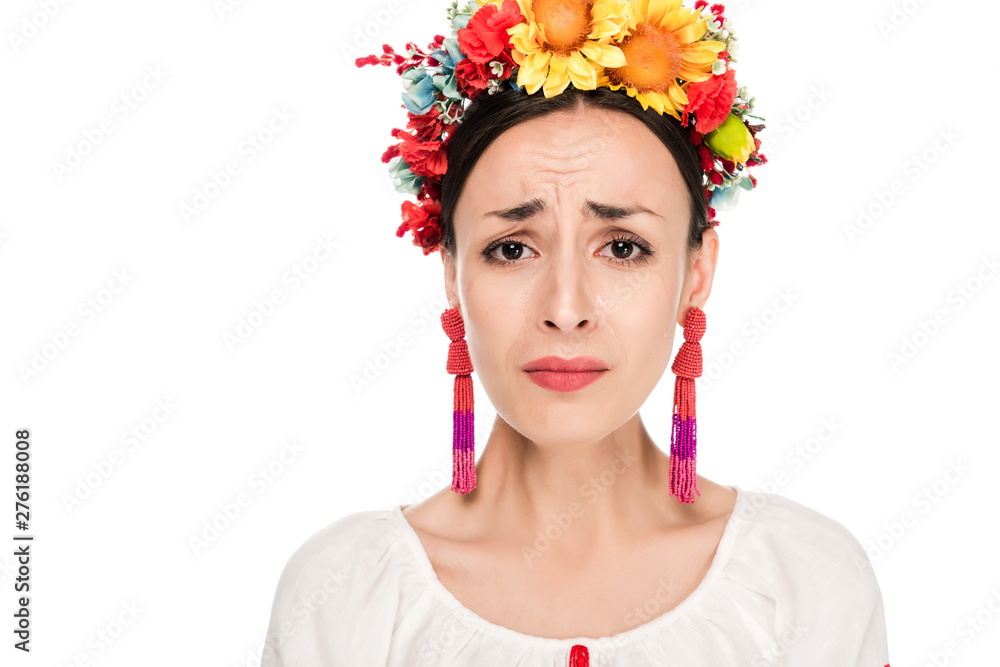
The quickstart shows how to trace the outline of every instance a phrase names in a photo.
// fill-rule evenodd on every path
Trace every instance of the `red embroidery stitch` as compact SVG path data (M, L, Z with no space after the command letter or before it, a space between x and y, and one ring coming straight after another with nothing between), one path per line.
M589 650L583 645L574 645L571 650L568 667L589 667Z

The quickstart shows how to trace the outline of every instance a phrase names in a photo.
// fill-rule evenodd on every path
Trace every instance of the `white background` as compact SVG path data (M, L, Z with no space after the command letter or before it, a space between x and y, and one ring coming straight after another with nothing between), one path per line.
M394 191L379 157L404 119L398 78L390 67L355 69L352 58L447 31L446 1L274 2L52 2L8 0L1 15L0 86L4 92L0 178L0 487L4 510L1 557L3 664L71 665L257 665L278 573L293 550L315 531L348 513L418 501L450 482L452 377L444 371L448 343L437 318L444 307L441 262L394 235L404 195ZM885 598L892 664L923 665L954 641L958 653L941 664L982 665L1000 649L1000 589L996 511L998 318L1000 237L995 206L997 3L883 0L830 3L748 0L728 5L740 44L737 72L767 119L759 187L720 219L721 249L703 344L712 383L699 388L699 472L717 482L782 493L845 524L870 551ZM32 654L13 650L13 433L32 429ZM673 375L668 372L641 412L650 432L667 451ZM243 492L251 501L226 528L197 551L189 542ZM180 212L233 159L241 171L187 222ZM285 299L232 350L225 340L276 289ZM244 142L267 128L277 108L294 117L249 159ZM75 168L61 174L55 168L102 126L111 128ZM476 379L477 443L495 414ZM871 224L851 241L844 229L869 211ZM815 447L803 467L785 458L811 441ZM294 266L313 269L298 286L282 279ZM271 463L291 440L301 450L286 464ZM110 645L97 638L121 620L129 623ZM269 465L281 472L262 485L254 472ZM720 356L736 341L745 353L725 363ZM377 362L371 381L358 389L352 381ZM928 510L914 499L925 489L936 490ZM792 294L791 308L771 310L781 293ZM338 247L313 262L321 240ZM929 336L921 332L936 312L942 320ZM822 443L824 421L838 426ZM978 612L981 630L964 632Z

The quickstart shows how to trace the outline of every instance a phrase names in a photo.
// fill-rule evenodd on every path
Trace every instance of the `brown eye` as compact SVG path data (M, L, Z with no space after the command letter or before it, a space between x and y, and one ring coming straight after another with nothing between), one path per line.
M609 244L613 255L618 259L629 259L636 248L635 244L628 241L613 241Z
M511 264L516 263L526 258L525 251L534 252L523 243L510 239L504 239L493 244L482 253L485 259L489 263L502 264ZM530 253L527 257L531 257Z
M519 260L524 248L523 244L517 243L504 243L499 248L502 258L509 260Z
M608 257L614 261L622 264L629 265L635 262L641 262L648 261L649 257L653 254L649 248L637 239L627 238L615 238L602 248L612 250L610 255L602 253L603 256Z

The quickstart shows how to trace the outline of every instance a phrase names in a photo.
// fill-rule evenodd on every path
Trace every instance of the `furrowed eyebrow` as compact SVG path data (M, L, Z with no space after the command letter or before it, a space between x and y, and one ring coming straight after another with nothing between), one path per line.
M646 213L662 217L647 208L638 205L625 207L595 202L587 199L586 204L587 211L591 216L606 220L615 220L627 217L636 213ZM484 217L493 216L512 221L522 221L544 210L545 206L541 199L535 198L509 209L501 209L487 212Z

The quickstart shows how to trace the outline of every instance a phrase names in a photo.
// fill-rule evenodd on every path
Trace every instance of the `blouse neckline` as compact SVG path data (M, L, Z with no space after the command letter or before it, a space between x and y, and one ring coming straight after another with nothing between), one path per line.
M441 583L417 534L403 514L403 504L395 505L390 511L390 516L400 529L403 539L414 556L416 564L430 589L467 622L520 645L553 650L568 650L576 644L585 644L599 648L603 645L611 644L621 646L635 641L662 628L694 606L707 592L719 577L727 563L731 560L738 531L737 524L743 506L747 501L747 493L736 486L726 486L737 493L734 506L725 526L714 556L707 572L692 592L671 609L639 626L615 635L598 637L549 638L526 634L494 623L478 615L466 607Z

